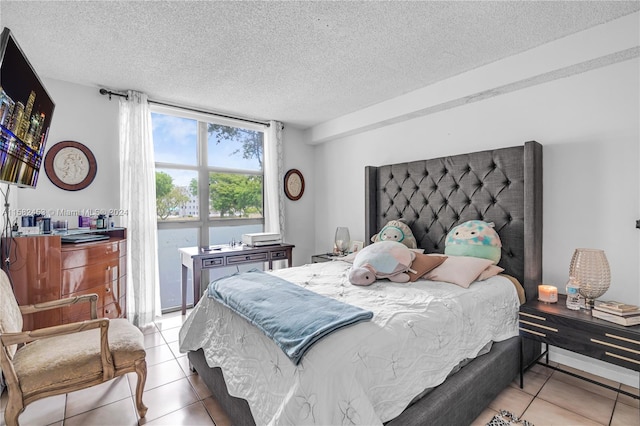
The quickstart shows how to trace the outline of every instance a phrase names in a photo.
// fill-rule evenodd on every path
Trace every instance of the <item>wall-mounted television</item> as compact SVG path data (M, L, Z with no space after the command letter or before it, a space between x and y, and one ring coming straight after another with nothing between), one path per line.
M11 32L8 28L4 28L0 36L0 181L24 187L36 187L55 104Z

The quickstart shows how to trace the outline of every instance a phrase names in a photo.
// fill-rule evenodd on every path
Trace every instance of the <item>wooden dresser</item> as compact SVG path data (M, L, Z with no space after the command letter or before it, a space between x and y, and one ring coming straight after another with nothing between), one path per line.
M57 299L91 293L96 293L98 297L97 313L99 317L117 318L126 316L126 256L127 242L125 229L102 231L110 236L108 240L76 244L63 244L59 235L14 237L11 241L3 240L3 254L9 252L9 271L13 284L17 300L20 305L34 304ZM89 304L81 304L24 316L24 329L28 330L89 319ZM3 263L3 269L7 270L7 265Z

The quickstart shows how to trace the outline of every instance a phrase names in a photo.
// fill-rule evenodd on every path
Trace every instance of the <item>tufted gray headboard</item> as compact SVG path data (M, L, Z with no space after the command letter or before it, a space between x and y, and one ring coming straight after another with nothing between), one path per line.
M537 298L537 287L542 278L542 145L533 140L520 146L375 167L370 165L365 168L365 201L366 207L365 234L368 238L375 234L390 220L402 218L410 226L419 246L427 253L443 253L445 238L450 229L462 222L475 219L493 222L502 242L502 254L499 265L524 285L527 299Z

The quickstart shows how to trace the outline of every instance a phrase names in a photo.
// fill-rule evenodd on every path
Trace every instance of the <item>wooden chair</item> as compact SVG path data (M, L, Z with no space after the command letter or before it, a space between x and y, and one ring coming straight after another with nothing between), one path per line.
M75 297L29 306L18 306L8 278L5 272L0 269L0 370L4 373L8 391L8 403L5 410L5 421L7 426L18 425L18 417L27 405L36 400L93 386L130 372L137 373L136 406L140 419L145 416L147 408L141 400L146 379L146 363L142 332L124 319L97 319L96 310L98 296L94 294ZM61 325L30 331L22 331L23 321L22 315L83 302L90 302L91 320Z

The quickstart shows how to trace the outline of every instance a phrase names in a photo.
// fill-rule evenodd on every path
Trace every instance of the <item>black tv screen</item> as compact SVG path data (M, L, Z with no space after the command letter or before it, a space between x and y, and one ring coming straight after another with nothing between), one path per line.
M55 104L47 92L36 73L8 28L4 28L0 37L0 181L24 187L36 187Z

